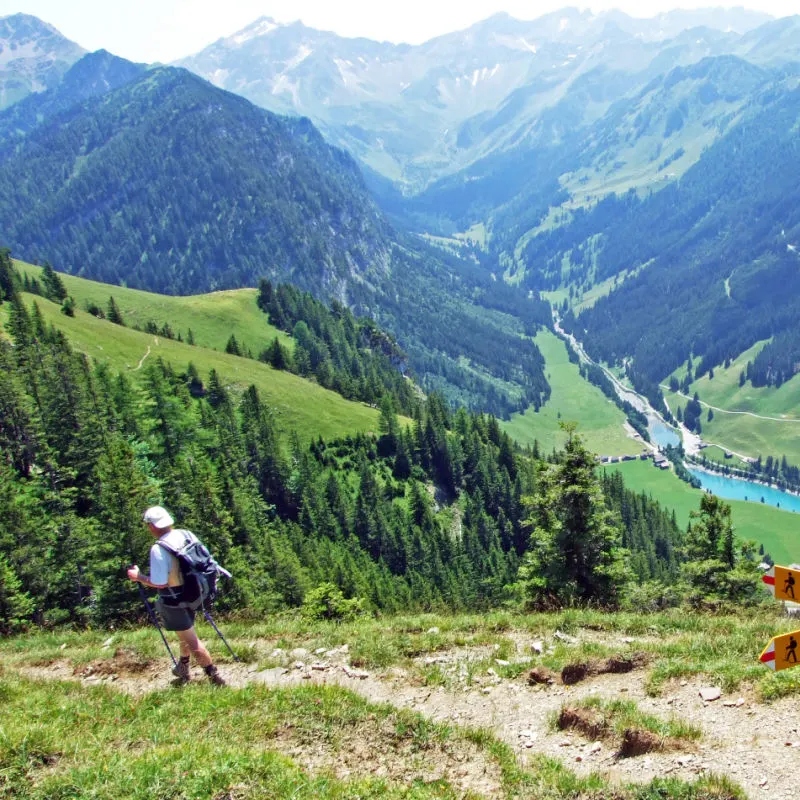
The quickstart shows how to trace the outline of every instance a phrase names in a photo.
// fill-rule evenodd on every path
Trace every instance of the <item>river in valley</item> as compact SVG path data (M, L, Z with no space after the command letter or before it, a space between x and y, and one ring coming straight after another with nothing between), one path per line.
M800 513L800 496L788 493L776 488L746 480L722 475L695 468L688 467L690 474L699 480L703 488L724 499L746 501L768 505L787 511ZM677 446L682 442L679 432L663 420L646 398L633 391L620 382L609 370L603 368L620 398L626 401L646 415L651 440L653 444L662 449L668 446ZM569 340L581 360L587 363L594 363L585 352L581 344L571 335L561 329L556 318L556 331Z

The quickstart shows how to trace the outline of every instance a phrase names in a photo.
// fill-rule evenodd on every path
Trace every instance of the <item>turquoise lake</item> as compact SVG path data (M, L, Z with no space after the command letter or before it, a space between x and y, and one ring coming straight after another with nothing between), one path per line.
M654 415L648 415L648 429L652 442L663 448L669 446L677 447L680 443L680 438L677 432Z
M770 505L781 509L800 513L800 497L774 488L747 481L710 473L700 470L689 468L690 474L701 482L702 487L723 499L742 500L759 503L763 500L764 504Z

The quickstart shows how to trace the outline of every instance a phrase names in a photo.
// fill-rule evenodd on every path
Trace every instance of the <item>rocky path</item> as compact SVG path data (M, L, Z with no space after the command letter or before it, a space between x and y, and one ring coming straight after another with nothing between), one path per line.
M462 649L421 657L412 667L369 672L350 666L347 646L332 651L273 651L269 656L283 665L264 670L255 665L227 664L224 675L235 688L258 682L274 688L308 683L342 685L373 701L413 710L438 721L488 729L516 750L523 764L532 754L544 754L561 760L577 773L600 772L613 783L642 782L667 775L689 780L708 772L729 777L743 787L750 797L793 798L800 769L800 717L797 699L782 700L769 705L758 703L746 690L708 703L699 696L704 684L695 680L668 684L660 697L648 697L645 690L646 668L625 674L595 676L573 686L528 684L527 671L516 679L504 679L495 674L472 675L472 665L492 655L487 648ZM704 730L702 739L681 752L655 753L626 759L615 757L612 745L591 742L576 734L554 730L550 720L563 706L593 694L609 699L624 698L634 700L642 711L665 718L673 715ZM110 683L121 690L136 694L170 688L170 677L163 665L132 666L116 657L76 671L65 661L24 670L32 677L78 679L87 684ZM445 686L424 685L423 670L434 666L448 678ZM530 643L518 643L519 652L530 651ZM200 671L192 677L202 679Z

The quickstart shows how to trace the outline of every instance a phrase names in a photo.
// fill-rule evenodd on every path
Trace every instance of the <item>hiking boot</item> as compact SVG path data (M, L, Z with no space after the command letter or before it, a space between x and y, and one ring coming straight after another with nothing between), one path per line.
M219 673L216 666L212 665L205 668L206 675L212 685L222 687L227 686L226 682Z
M172 670L172 674L177 678L180 683L187 683L190 679L190 673L189 658L185 659L181 657L176 666Z

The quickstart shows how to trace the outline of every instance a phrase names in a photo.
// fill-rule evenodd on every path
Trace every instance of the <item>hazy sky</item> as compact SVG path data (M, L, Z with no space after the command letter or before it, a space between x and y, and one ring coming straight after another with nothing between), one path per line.
M0 16L21 12L35 15L57 27L64 35L90 50L104 48L120 56L137 61L170 61L196 52L217 39L235 32L261 16L270 16L280 22L290 22L300 18L307 26L333 31L344 36L365 36L373 39L419 43L437 35L466 27L497 12L504 11L520 19L531 19L572 4L598 11L617 7L635 16L649 16L673 8L708 7L716 4L711 0L622 0L618 2L599 0L587 4L558 0L458 0L402 0L392 3L369 0L192 0L0 0ZM747 5L776 16L798 13L796 0L751 0Z

